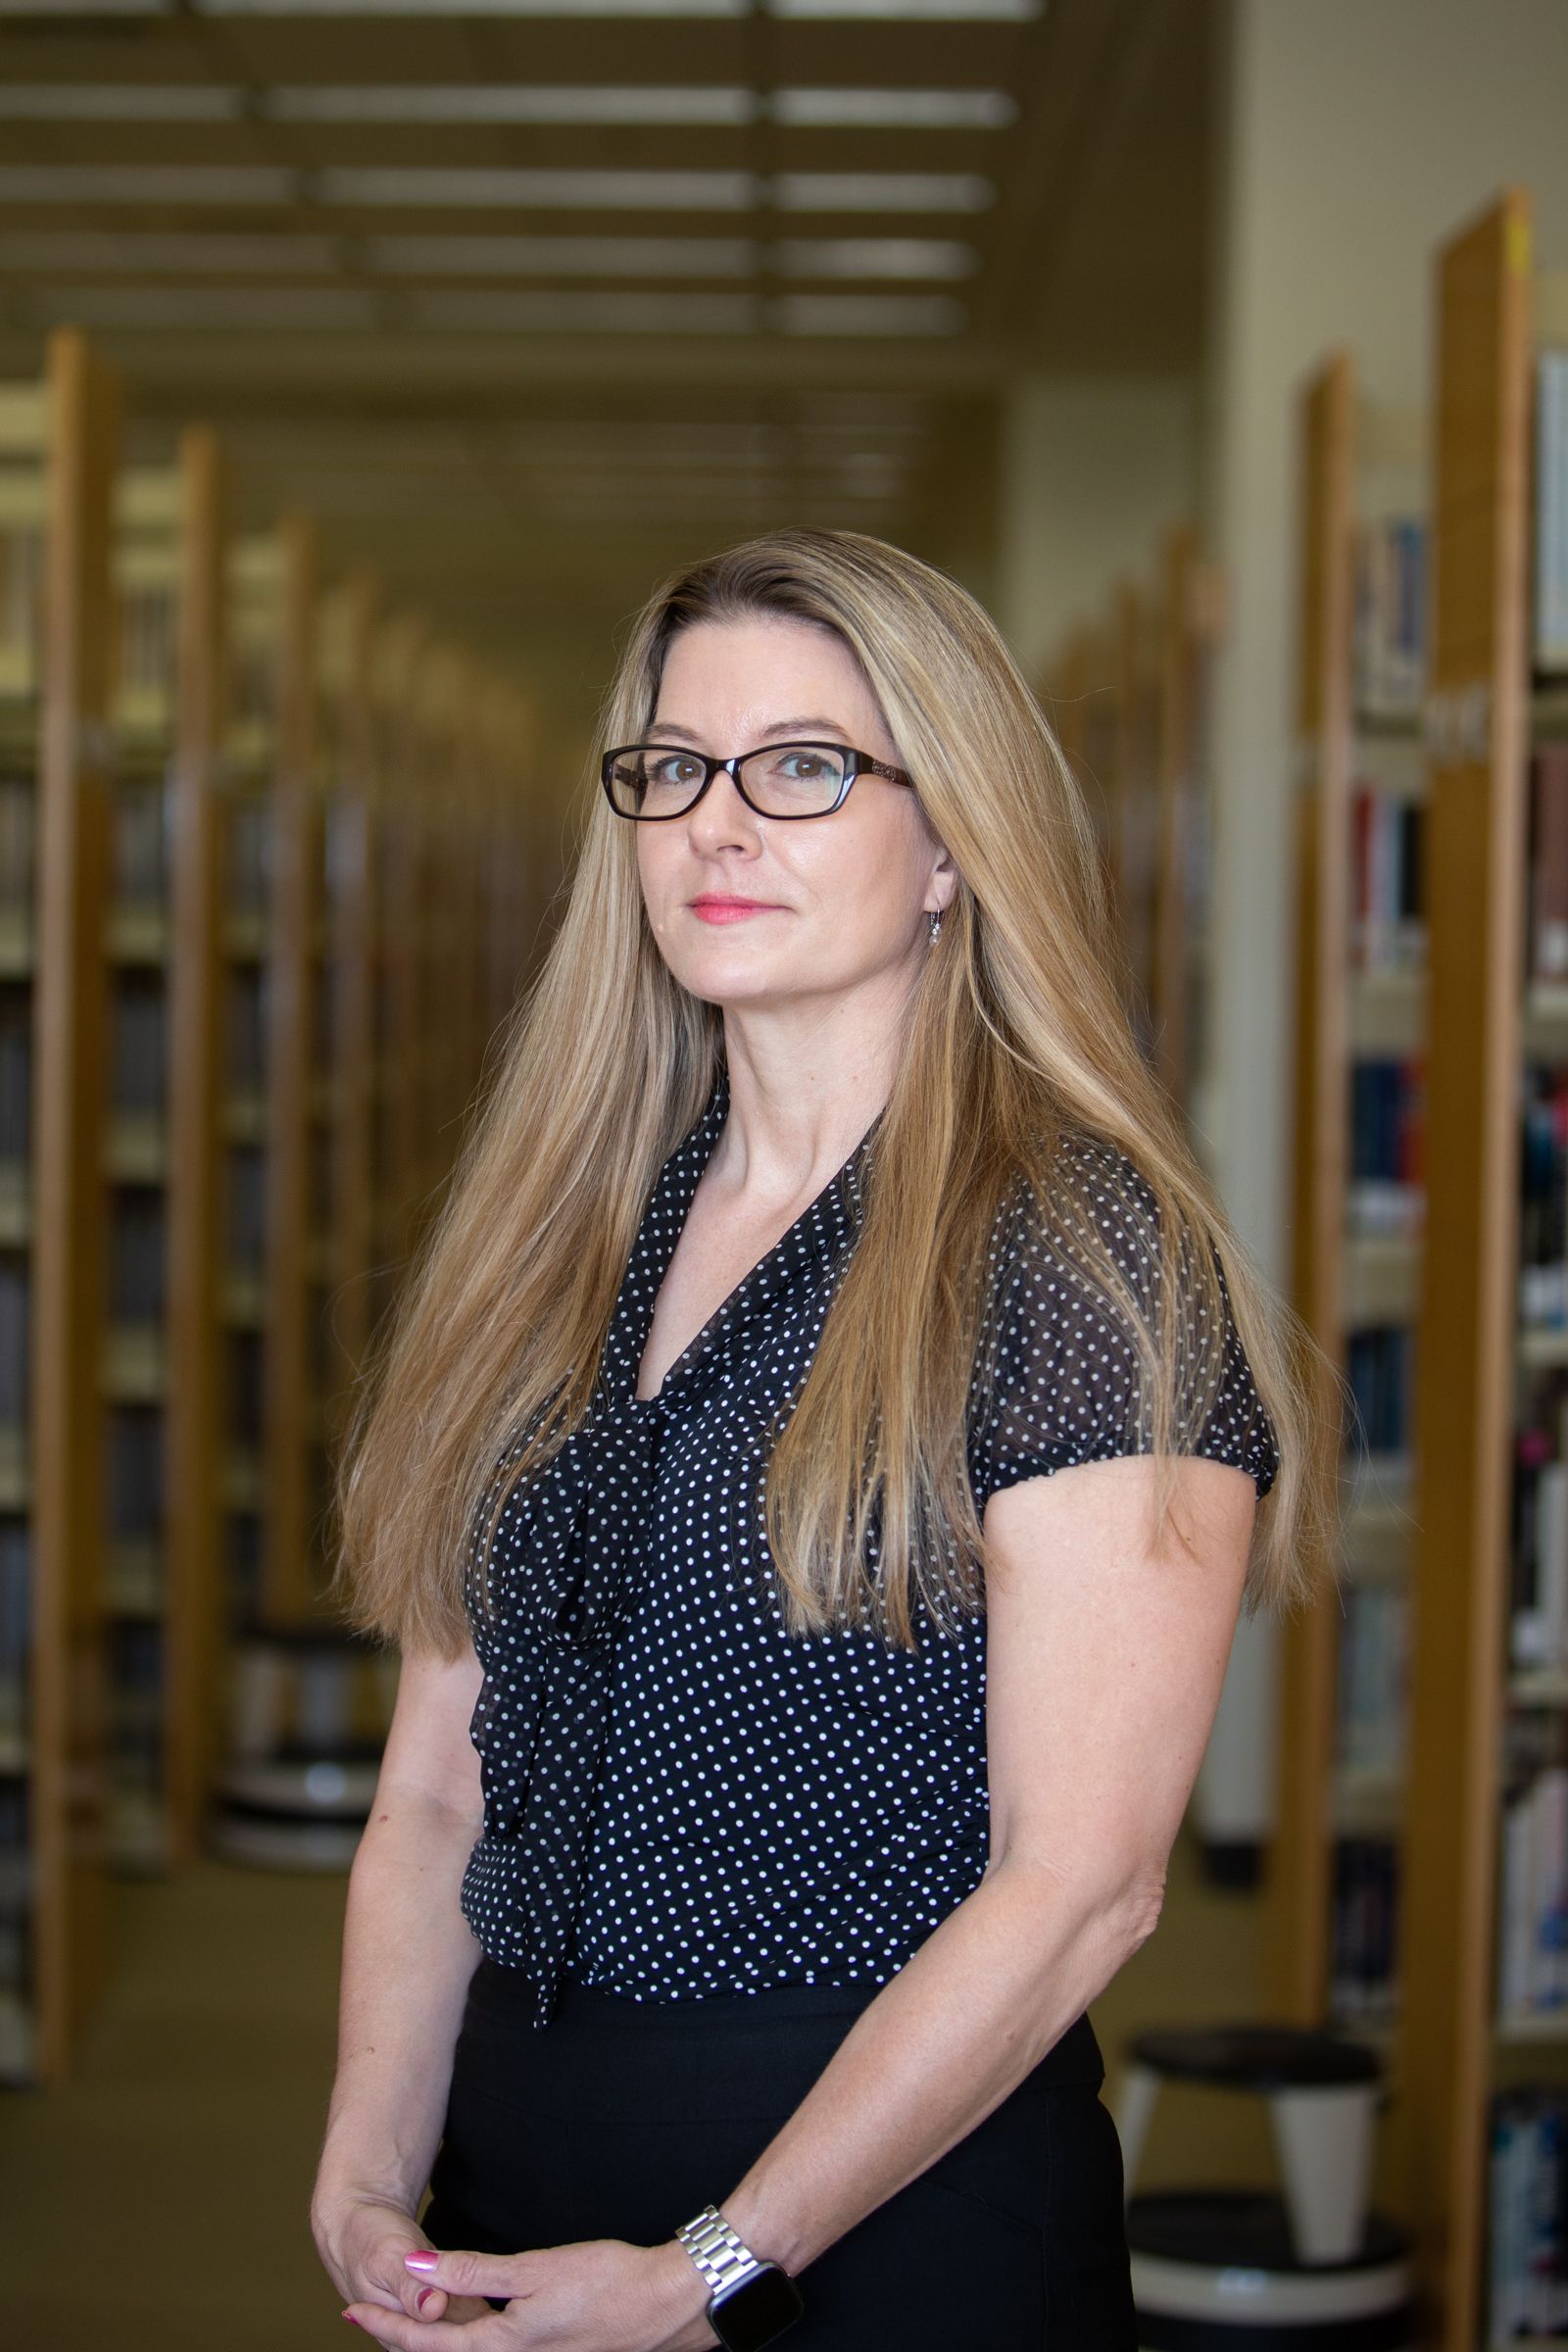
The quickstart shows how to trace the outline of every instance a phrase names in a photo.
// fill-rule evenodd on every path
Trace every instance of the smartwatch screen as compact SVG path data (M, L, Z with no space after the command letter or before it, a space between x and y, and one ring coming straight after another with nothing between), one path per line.
M747 2348L763 2345L805 2312L800 2290L788 2274L774 2265L767 2265L714 2303L710 2318L723 2344Z

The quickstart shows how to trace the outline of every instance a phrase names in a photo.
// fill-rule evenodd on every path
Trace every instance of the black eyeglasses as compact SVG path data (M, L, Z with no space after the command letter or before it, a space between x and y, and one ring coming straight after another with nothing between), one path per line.
M841 807L858 775L868 772L912 789L912 780L905 771L852 748L833 743L798 742L771 745L726 759L712 758L681 746L641 744L612 750L602 759L601 781L614 812L637 821L662 821L684 815L701 799L718 772L728 773L749 807L766 817L798 819L826 815Z

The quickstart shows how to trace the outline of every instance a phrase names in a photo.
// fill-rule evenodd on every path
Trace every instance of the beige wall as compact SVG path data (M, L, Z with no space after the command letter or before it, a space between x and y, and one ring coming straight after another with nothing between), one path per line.
M1032 674L1065 632L1107 602L1112 586L1123 574L1152 572L1160 536L1169 524L1192 518L1197 491L1198 413L1197 385L1187 377L1129 382L1129 378L1021 379L1004 394L999 456L999 535L994 611L1016 657Z

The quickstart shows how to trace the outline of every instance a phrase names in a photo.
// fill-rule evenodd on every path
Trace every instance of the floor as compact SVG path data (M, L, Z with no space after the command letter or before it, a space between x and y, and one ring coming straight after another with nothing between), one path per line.
M68 2085L50 2094L0 2093L0 2180L4 2180L0 2338L20 2352L324 2352L346 2336L334 2292L315 2257L306 2213L331 2076L342 1879L270 1874L208 1861L170 1883L127 1885L119 1890L119 1964ZM1092 2009L1112 2095L1119 2051L1137 2026L1252 2014L1257 1907L1252 1897L1211 1890L1180 1842L1159 1930ZM1250 2102L1189 2090L1167 2094L1154 2118L1140 2181L1267 2179L1271 2167L1263 2123Z

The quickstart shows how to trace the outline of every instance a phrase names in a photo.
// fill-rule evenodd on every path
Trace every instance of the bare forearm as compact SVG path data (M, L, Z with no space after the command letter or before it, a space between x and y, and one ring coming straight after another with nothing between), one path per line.
M730 2223L754 2250L795 2274L973 2130L1023 2079L1113 1977L1148 1932L1130 1898L1077 1902L1034 1864L997 1865L927 1939L860 2016L811 2090L733 2191L719 2200Z
M346 1910L340 1996L338 2060L316 2196L371 2194L413 2211L423 2188L438 2144L465 1998L480 1951L460 1909L458 1890L477 1825L427 1797L394 1788L380 1792L353 1865Z

